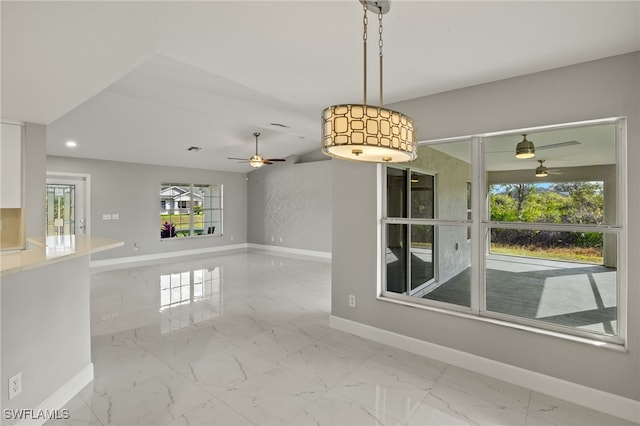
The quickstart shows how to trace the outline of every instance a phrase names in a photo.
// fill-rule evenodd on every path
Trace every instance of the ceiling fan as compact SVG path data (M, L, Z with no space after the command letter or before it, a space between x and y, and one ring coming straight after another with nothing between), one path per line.
M544 164L545 160L537 160L539 164L539 165L535 170L535 176L538 177L546 177L549 175L561 175L563 171L552 169L548 169Z
M252 134L254 135L256 140L255 143L256 147L255 154L247 159L242 158L228 157L228 159L235 160L242 160L238 162L244 163L242 162L247 162L254 168L258 168L265 164L273 164L273 162L283 162L287 160L283 159L266 159L262 157L262 156L258 154L258 138L260 135L259 131Z
M552 149L566 147L582 144L578 141L574 140L559 142L546 145L535 146L534 151L536 150L541 151L539 150ZM500 151L487 151L486 154L510 153L514 151L510 150L502 150ZM530 142L529 140L525 142Z

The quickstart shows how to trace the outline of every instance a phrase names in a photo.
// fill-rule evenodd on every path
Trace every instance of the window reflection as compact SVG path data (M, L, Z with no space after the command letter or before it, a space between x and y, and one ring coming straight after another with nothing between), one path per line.
M199 269L160 275L160 311L180 320L167 325L169 331L216 318L223 315L223 291L221 267L217 267L210 269Z

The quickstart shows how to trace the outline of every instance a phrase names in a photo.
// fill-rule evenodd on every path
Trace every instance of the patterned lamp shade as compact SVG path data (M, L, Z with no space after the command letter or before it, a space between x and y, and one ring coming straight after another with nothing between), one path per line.
M416 160L417 152L416 132L413 120L402 113L384 108L360 104L331 105L322 112L322 150L325 154L336 158L356 161L394 163Z

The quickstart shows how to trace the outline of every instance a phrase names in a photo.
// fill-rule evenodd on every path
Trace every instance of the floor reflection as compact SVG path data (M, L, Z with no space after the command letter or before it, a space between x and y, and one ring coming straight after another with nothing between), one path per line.
M95 374L94 381L66 405L70 412L70 421L57 424L107 425L257 425L261 424L294 425L316 424L333 426L371 424L433 425L454 424L565 424L569 417L582 426L625 425L629 423L516 386L329 328L331 301L331 263L246 252L213 256L195 256L117 270L105 271L91 274L92 359Z
M179 322L168 322L166 332L216 318L223 315L224 303L224 296L222 280L222 267L218 266L211 269L197 269L160 275L160 312L164 312L174 317L178 314L184 320Z

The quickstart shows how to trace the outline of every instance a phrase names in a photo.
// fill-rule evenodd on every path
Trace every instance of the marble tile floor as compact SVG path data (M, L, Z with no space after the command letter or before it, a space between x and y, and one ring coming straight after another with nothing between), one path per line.
M71 418L47 423L53 425L374 425L511 425L532 426L562 425L599 426L628 425L632 423L484 376L329 328L331 264L325 262L248 252L222 255L191 257L123 269L93 272L91 286L92 354L96 379L66 405Z

